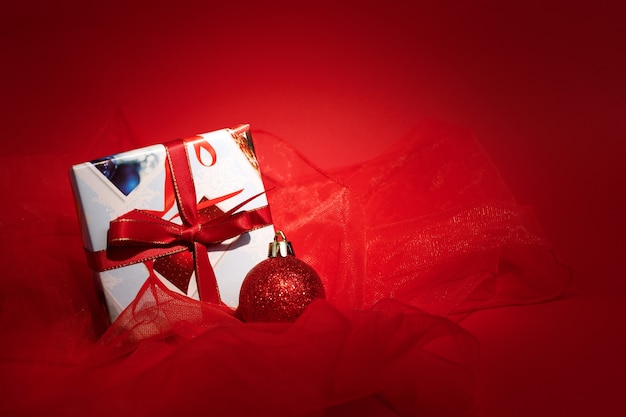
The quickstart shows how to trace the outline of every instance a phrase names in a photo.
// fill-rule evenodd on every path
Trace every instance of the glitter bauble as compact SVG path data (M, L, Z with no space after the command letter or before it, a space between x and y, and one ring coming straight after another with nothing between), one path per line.
M321 279L313 268L291 254L273 254L270 246L270 257L256 265L246 276L241 288L237 313L241 320L247 322L292 322L298 318L312 301L325 298L325 292Z

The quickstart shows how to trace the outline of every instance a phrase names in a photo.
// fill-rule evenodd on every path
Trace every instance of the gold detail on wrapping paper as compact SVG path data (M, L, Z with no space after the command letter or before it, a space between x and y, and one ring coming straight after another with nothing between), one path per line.
M249 132L250 125L245 124L237 127L231 130L231 135L238 145L242 152L246 157L250 163L253 168L259 173L260 173L259 165L256 156L250 131Z

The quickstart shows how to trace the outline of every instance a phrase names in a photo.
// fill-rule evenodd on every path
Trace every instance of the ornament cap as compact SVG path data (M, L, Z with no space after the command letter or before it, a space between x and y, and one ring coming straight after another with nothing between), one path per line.
M291 242L287 241L285 234L280 230L275 233L273 242L269 242L268 254L268 258L274 258L279 256L281 257L285 257L289 255L295 256L295 254L291 244Z

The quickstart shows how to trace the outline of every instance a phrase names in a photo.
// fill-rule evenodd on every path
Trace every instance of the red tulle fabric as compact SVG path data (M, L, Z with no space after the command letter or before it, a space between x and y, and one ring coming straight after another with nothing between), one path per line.
M471 416L476 409L475 386L478 347L472 335L457 324L455 319L478 309L543 301L559 295L568 283L569 271L558 262L530 209L517 204L480 146L467 131L436 122L423 122L376 160L328 173L316 168L286 142L266 132L252 130L276 227L285 230L299 257L320 272L328 299L314 302L294 324L243 324L223 309L174 294L150 279L134 302L113 325L107 326L86 265L67 174L70 164L137 146L120 123L114 122L88 146L71 155L25 155L1 157L0 178L3 192L0 309L0 415L124 415L143 416L196 415L319 416Z

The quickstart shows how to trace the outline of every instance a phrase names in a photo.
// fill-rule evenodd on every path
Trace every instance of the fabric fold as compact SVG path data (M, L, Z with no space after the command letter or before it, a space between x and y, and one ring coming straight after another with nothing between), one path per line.
M2 158L1 172L22 177L21 183L3 181L4 192L12 197L1 225L3 237L0 324L0 382L5 389L0 414L17 416L44 415L119 415L150 416L204 413L221 415L316 416L364 415L371 416L470 416L476 409L475 383L478 348L475 338L456 323L456 314L501 306L540 302L559 296L569 283L569 270L560 263L530 209L519 205L476 140L465 130L432 121L422 123L375 160L327 173L315 166L287 142L264 131L252 131L274 223L288 234L300 259L315 267L325 284L327 300L314 302L294 324L242 323L228 309L174 294L150 277L134 302L105 330L102 311L85 265L65 169L85 156Z

